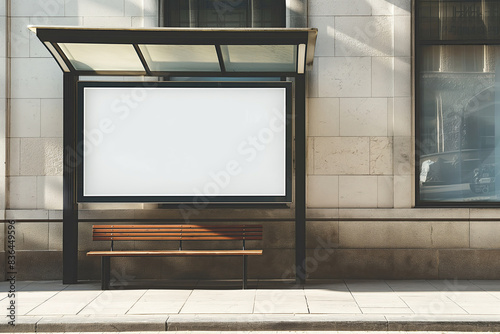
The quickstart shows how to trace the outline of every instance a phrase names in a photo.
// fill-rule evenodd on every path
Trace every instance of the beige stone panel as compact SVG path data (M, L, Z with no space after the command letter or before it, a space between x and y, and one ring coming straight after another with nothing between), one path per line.
M369 174L369 137L316 137L314 140L314 174L328 174L332 175L339 174Z
M63 176L38 176L37 179L37 209L58 210L62 210L63 206Z
M63 99L41 99L41 137L63 137Z
M399 222L377 221L355 222L357 221L339 221L339 242L341 248L431 248L432 244L431 239L431 224L428 222Z
M21 141L21 175L62 175L63 163L62 164L63 157L62 138L23 138Z
M63 228L63 223L49 222L49 237L48 244L49 250L63 251L62 250Z
M313 65L308 68L306 74L306 96L310 98L319 96L319 77L318 73L319 63L319 58L315 56L314 60Z
M379 15L389 15L389 16L394 14L394 1L380 0L368 0L367 2L371 5L372 11L372 15L376 16Z
M342 98L340 101L340 136L387 136L387 98Z
M335 18L332 16L309 16L309 26L313 27L318 29L318 33L316 43L315 52L315 56L335 56L335 45L334 22Z
M63 74L55 60L51 58L11 58L11 97L15 99L19 98L23 99L26 98L30 99L35 98L62 98L62 81Z
M306 224L306 249L313 249L320 248L325 250L338 248L339 244L338 238L339 228L338 221L308 221Z
M393 3L395 4L394 11L394 15L403 16L410 16L411 12L412 0L397 0Z
M479 218L490 218L499 219L500 221L500 211L496 208L471 208L470 211L470 216L471 220L473 220Z
M411 57L411 42L412 38L411 27L411 16L395 16L394 19L394 56Z
M10 128L10 137L40 137L40 99L11 99Z
M313 208L331 208L338 207L338 176L328 176L310 175L307 179L307 206Z
M470 221L470 248L500 248L500 226L499 222L493 221Z
M64 0L53 0L49 1L31 0L25 0L21 1L11 1L11 15L14 16L64 16Z
M377 190L378 182L376 176L339 176L339 207L352 208L352 207L365 208L377 208L377 200L378 194Z
M158 27L158 20L157 16L147 16L143 17L132 17L132 27L152 27L150 28Z
M387 116L387 128L388 126L387 132L387 136L389 137L393 137L394 135L394 98L387 98L388 109Z
M411 57L395 57L394 60L394 96L404 97L411 96Z
M104 27L108 28L117 27L132 27L132 17L101 17L85 16L83 19L83 25L89 27Z
M30 41L29 35L31 32L26 28L29 24L29 17L12 17L10 21L11 26L10 37L10 49L11 57L29 57Z
M413 173L412 166L412 141L411 137L393 137L394 157L394 175L409 175Z
M335 98L308 98L308 136L339 136L339 99Z
M413 176L409 175L394 175L394 208L411 208L413 205Z
M125 11L124 15L127 16L143 16L144 14L144 0L125 0Z
M48 250L48 232L49 230L48 223L44 222L39 222L35 223L15 223L16 241L15 245L17 250Z
M343 208L339 210L339 217L340 219L344 218L352 220L366 220L364 219L375 220L397 219L434 220L441 219L445 217L450 220L459 219L468 219L469 215L469 209L461 208L455 208L451 210L448 208L402 208L386 209L380 208L376 210L372 209L361 209L351 208L349 209Z
M364 97L371 96L371 81L366 79L371 76L371 57L320 57L318 60L319 64L318 71L319 79L318 81L319 87L318 91L319 97Z
M469 237L470 233L469 226L469 222L448 221L448 222L431 222L432 240L432 248L469 248Z
M8 179L9 190L8 195L8 207L11 209L36 209L36 176L13 176Z
M412 136L412 120L411 101L411 97L395 97L394 100L394 136L403 137L408 137Z
M86 0L64 0L65 6L64 8L65 12L65 16L102 16L106 17L121 16L123 17L125 14L125 0L108 0L104 1Z
M351 16L353 17L345 16L341 17L337 16L335 19L335 56L345 56L349 57L364 56L372 56L377 57L390 56L394 54L393 41L393 17L389 16Z
M9 154L8 152L9 158L9 166L8 175L19 175L20 171L20 143L21 139L19 138L10 138L9 141Z
M314 138L309 136L306 140L307 144L307 149L306 153L307 157L306 164L306 171L307 175L309 175L314 173Z
M372 73L371 77L372 85L372 97L392 97L394 94L394 57L372 57Z
M371 7L366 0L355 0L351 1L339 0L308 0L308 14L311 16L338 15L371 15Z
M393 170L393 161L392 157L393 151L392 142L392 138L386 137L370 137L370 174L387 175L391 175Z
M377 206L380 208L392 208L394 204L394 178L391 176L378 176L377 191Z
M16 209L14 210L7 210L6 213L6 219L12 219L16 220L27 219L39 219L41 220L48 219L48 212L45 210L40 210L30 209L22 210Z
M499 265L498 259L500 258L500 250L496 249L491 249L485 250L481 249L453 249L451 250L439 250L439 279L480 279L484 280L491 279L498 279Z

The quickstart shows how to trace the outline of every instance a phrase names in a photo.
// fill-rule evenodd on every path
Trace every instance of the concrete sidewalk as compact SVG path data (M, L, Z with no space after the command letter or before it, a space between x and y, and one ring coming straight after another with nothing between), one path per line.
M434 281L430 280L412 281L350 280L309 280L305 286L298 286L292 283L261 280L250 282L250 289L239 290L240 281L175 281L163 282L163 287L151 288L156 282L137 282L149 288L134 287L130 283L121 289L101 291L99 282L88 282L65 286L59 281L15 282L16 299L8 298L9 282L0 282L0 308L6 316L11 300L15 301L15 327L8 325L9 318L2 316L0 332L106 332L129 331L190 331L201 330L222 331L226 330L257 331L297 330L308 331L318 330L389 331L500 331L500 281Z

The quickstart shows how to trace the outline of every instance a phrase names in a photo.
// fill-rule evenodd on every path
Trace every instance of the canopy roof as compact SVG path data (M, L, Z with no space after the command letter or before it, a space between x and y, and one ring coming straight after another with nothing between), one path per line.
M266 29L244 28L144 28L137 29L121 28L56 27L46 26L31 26L29 27L46 46L64 72L72 72L78 75L119 75L162 76L292 76L304 73L306 66L312 64L317 33L316 28L272 28Z

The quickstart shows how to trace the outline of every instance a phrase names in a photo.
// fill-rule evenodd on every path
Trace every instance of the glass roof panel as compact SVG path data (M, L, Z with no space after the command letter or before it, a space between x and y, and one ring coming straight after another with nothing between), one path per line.
M145 71L138 55L133 46L129 44L103 44L81 43L57 43L75 69L75 70L88 71Z
M151 71L203 71L218 72L220 69L217 53L214 45L139 45L141 51Z
M226 71L231 72L295 72L297 68L297 45L222 45L221 47Z

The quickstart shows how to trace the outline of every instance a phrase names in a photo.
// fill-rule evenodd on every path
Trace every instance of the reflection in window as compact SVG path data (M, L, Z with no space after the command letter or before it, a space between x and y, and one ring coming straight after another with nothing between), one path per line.
M423 59L419 76L419 140L418 144L420 169L420 201L483 202L500 201L500 177L497 178L500 166L500 47L492 46L468 45L470 46L426 46L421 48L419 58ZM439 66L433 62L438 59Z

